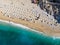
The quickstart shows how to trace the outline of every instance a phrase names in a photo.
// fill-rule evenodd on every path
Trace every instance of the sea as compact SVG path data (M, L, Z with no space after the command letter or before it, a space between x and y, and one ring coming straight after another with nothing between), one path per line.
M0 45L60 45L60 38L59 37L49 36L48 36L41 32L35 30L27 27L23 25L14 23L13 22L3 21L1 19L0 24Z

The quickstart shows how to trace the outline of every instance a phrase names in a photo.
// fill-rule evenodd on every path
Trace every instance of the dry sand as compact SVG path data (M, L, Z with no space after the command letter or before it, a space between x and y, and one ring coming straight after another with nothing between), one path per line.
M12 21L12 22L24 25L28 27L36 30L42 32L47 35L52 36L58 36L59 38L60 34L60 33L59 29L58 31L56 30L52 30L49 26L45 26L42 24L34 23L23 20L15 18L10 18L6 16L3 16L2 12L0 10L0 18L1 20Z

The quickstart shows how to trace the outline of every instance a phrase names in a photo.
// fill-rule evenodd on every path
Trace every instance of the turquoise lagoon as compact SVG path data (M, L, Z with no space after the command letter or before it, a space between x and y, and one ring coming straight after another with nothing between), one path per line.
M3 22L0 21L0 45L60 45L60 39L59 38L55 38L48 36L45 35L41 33L36 33L38 32L31 31L31 29L26 29L28 28L21 27L11 24ZM33 29L32 28L32 30L33 30Z

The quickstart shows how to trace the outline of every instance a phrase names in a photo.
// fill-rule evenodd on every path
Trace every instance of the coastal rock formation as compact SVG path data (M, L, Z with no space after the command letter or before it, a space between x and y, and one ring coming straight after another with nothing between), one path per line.
M59 23L57 23L57 20L55 18L60 19L55 16L53 11L52 11L52 5L50 4L50 2L47 1L43 3L41 3L39 2L39 5L32 3L31 0L2 0L0 1L0 9L2 12L4 16L7 16L11 18L18 18L18 19L26 20L26 21L33 22L33 23L39 23L45 25L45 26L47 25L48 26L51 27L53 30L60 30L60 24ZM58 11L56 11L56 10L58 10L58 9L55 10L54 11L56 11L58 13ZM56 8L56 6L53 7ZM44 5L45 3L46 5ZM58 15L59 18L59 15ZM43 5L42 4L43 4ZM43 7L42 6L43 6ZM54 16L53 16L54 15Z

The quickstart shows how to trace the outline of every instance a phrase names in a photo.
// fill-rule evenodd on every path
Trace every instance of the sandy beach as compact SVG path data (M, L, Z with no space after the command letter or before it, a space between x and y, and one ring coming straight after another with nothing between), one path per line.
M15 18L11 18L4 16L3 15L0 11L0 19L3 20L10 21L8 22L12 21L12 22L24 25L28 27L36 30L42 32L47 35L54 36L55 36L59 37L60 35L60 31L56 31L51 29L50 27L42 25L43 24L34 23L26 21L21 19Z
M49 14L40 8L39 5L35 4L32 3L31 0L18 0L20 1L16 0L1 0L0 3L0 18L1 20L5 20L11 22L9 21L19 24L21 24L28 27L36 30L40 32L42 32L47 35L54 36L60 36L60 24L58 23L56 23L56 21L53 16Z

